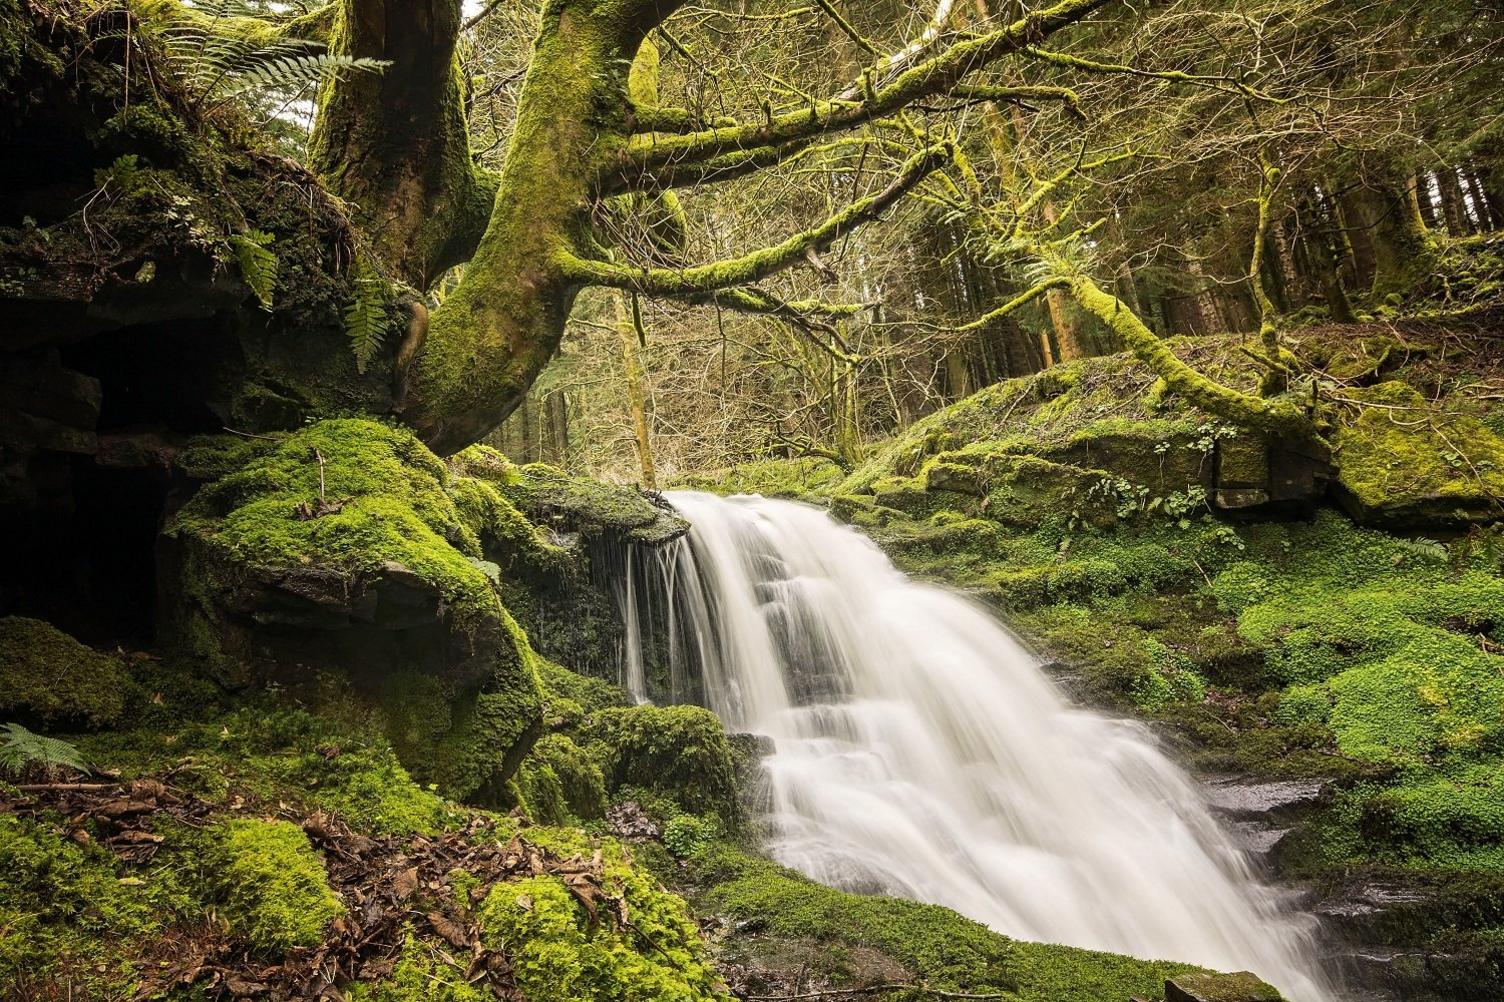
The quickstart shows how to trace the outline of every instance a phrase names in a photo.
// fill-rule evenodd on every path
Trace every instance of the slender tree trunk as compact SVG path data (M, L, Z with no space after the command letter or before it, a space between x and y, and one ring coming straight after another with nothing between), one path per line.
M1468 215L1460 182L1455 168L1445 167L1438 172L1438 187L1441 198L1441 208L1448 232L1455 238L1463 237L1473 232L1474 228Z
M1312 266L1326 303L1329 318L1340 323L1353 323L1355 316L1343 282L1339 261L1340 242L1337 229L1337 222L1330 214L1330 204L1319 201L1311 204L1306 215L1312 224L1307 233L1306 245L1309 251Z
M613 294L613 306L616 317L615 326L622 353L624 377L633 432L635 450L638 457L642 486L651 490L657 488L656 473L651 440L650 420L647 407L646 378L639 351L640 347L636 327L624 302L626 293Z
M1354 286L1358 288L1371 287L1377 272L1377 257L1374 239L1365 222L1365 218L1359 206L1359 200L1356 187L1343 193L1336 203L1341 235L1347 244L1352 261Z
M1481 181L1470 165L1462 167L1461 175L1480 222L1481 228L1491 231L1499 228L1500 221L1498 212L1489 199Z

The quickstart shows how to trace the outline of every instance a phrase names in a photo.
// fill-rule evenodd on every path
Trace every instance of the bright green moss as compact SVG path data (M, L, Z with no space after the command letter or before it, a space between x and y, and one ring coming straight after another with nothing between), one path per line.
M131 776L147 775L170 767L178 771L173 783L211 801L224 802L234 789L255 797L332 812L359 832L376 836L432 835L462 820L462 813L436 793L415 783L390 748L379 724L365 708L351 706L349 716L337 717L335 705L326 706L324 715L273 704L255 704L166 731L146 729L91 736L80 747L93 762Z
M1364 519L1386 524L1421 524L1450 521L1493 520L1504 514L1504 441L1474 416L1440 410L1409 385L1392 380L1373 387L1348 389L1347 395L1360 403L1357 416L1342 426L1334 441L1340 484Z
M738 824L734 758L722 724L714 714L700 706L639 706L604 709L593 714L582 731L587 746L600 762L609 790L628 786L639 787L674 799L682 809L695 814L714 813L730 828Z
M46 724L64 723L96 727L115 722L121 716L132 688L131 677L120 661L90 649L49 624L39 620L20 617L0 617L0 719L20 717Z
M624 900L624 923L605 897L595 899L599 912L595 920L560 878L543 875L495 885L479 908L479 920L488 945L506 952L523 995L532 1002L687 1002L694 1000L723 1000L728 997L682 900L664 891L650 875L630 863L617 843L608 840L600 844L604 865L604 894ZM552 846L546 831L538 833L545 848L563 854L591 856L590 844L573 835Z
M538 658L538 675L548 701L551 706L565 700L587 713L610 707L623 707L631 705L631 698L624 689L599 679L579 674L543 658ZM571 725L577 721L577 717L567 722Z
M774 935L815 941L823 952L841 946L879 950L907 969L914 978L935 989L973 993L1005 993L1027 1002L1096 1002L1133 996L1156 997L1166 977L1196 969L1186 965L1147 962L1115 955L1011 940L945 908L906 900L846 893L819 885L774 864L720 844L690 859L693 879L709 887L706 906L740 920L757 922Z
M96 997L130 993L135 980L131 952L185 907L186 898L170 871L161 869L140 875L122 871L116 860L102 849L65 840L54 826L0 814L0 996L26 998L25 987L71 986L74 991Z
M268 955L281 955L291 948L316 946L323 939L326 926L345 910L329 886L323 864L301 829L290 822L237 819L219 824L211 848L213 877L223 902L222 913L236 934L244 938L254 949Z
M532 820L545 824L564 824L574 820L600 819L604 816L606 795L604 780L599 765L571 739L561 734L551 734L537 741L515 776L520 804Z
M399 563L436 588L461 614L481 615L497 605L489 580L473 561L481 556L479 543L448 490L452 478L443 464L407 431L364 419L333 419L310 426L285 439L270 452L203 489L170 524L168 533L194 533L227 553L237 563L283 567L320 563L374 574L388 561ZM321 498L335 509L317 517L299 517L298 506L314 506Z

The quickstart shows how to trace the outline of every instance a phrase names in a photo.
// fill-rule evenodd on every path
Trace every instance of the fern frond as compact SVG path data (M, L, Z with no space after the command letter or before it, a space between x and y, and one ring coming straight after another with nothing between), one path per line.
M19 777L28 767L37 766L47 769L63 767L82 773L91 771L78 749L68 742L34 733L17 723L0 724L0 772Z
M247 66L236 71L233 82L229 87L228 96L238 96L253 91L271 89L300 91L346 70L375 72L385 68L390 62L371 58L324 54L284 55L262 60L258 52Z
M248 230L244 233L232 235L229 239L242 275L264 309L271 311L277 279L278 257L266 247L275 240L272 234L257 230Z
M355 296L344 312L344 327L356 359L358 373L364 374L367 365L381 347L385 337L388 319L386 304L388 290L385 282L373 273L363 262L358 268L355 284Z

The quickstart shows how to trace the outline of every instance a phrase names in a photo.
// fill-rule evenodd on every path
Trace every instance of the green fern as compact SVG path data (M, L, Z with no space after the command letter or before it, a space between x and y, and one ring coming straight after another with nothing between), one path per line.
M300 91L342 71L349 70L375 72L387 66L388 62L365 57L356 57L323 53L277 56L275 47L249 55L246 66L235 72L225 91L230 97L260 90Z
M49 772L61 767L82 773L91 771L76 747L66 742L34 733L17 723L0 725L0 772L17 778L33 766Z
M345 72L380 72L390 61L315 52L318 43L297 39L283 40L261 48L235 35L228 25L223 32L215 30L217 23L236 18L265 17L266 9L246 0L206 0L195 5L193 18L183 17L170 23L159 33L170 71L184 84L195 106L213 108L228 100L261 91L281 91L295 94Z
M1437 541L1423 537L1411 538L1397 538L1391 541L1397 548L1424 560L1437 563L1446 563L1449 559L1449 551L1445 545Z
M276 239L272 234L257 230L248 230L243 233L230 236L229 242L234 252L242 275L264 309L271 311L277 281L278 257L266 247Z
M344 311L344 327L356 359L358 373L364 373L369 362L380 348L385 338L388 320L386 305L388 285L363 262L356 267L355 296Z

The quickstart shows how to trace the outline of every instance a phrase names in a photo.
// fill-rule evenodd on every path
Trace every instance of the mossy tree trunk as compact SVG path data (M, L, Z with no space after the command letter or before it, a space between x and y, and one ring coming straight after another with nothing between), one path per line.
M336 191L360 207L374 234L375 249L408 281L422 289L448 266L469 258L462 280L404 348L399 412L437 452L451 452L480 439L510 414L557 348L578 291L593 284L759 313L788 315L790 307L748 286L784 268L794 266L888 209L950 159L951 148L936 145L916 152L886 187L778 244L724 261L683 268L636 268L617 263L592 225L592 209L615 195L645 195L644 204L663 204L669 189L738 177L797 155L826 133L865 127L926 97L950 91L967 76L1080 20L1111 0L1058 0L996 30L968 36L916 62L857 100L813 101L806 107L750 122L705 122L684 110L640 107L629 90L629 75L646 38L684 0L545 0L503 167L495 183L471 164L463 113L464 84L454 52L461 26L459 0L341 0L330 33L331 52L388 59L393 65L380 77L341 76L322 93L315 164Z
M456 51L462 17L458 0L344 0L336 7L329 32L329 53L386 60L389 64L382 73L347 73L323 87L311 141L313 166L331 190L360 209L362 226L378 256L405 282L423 291L447 269L466 260L474 252L489 221L497 187L496 176L472 164L464 108L466 89Z

